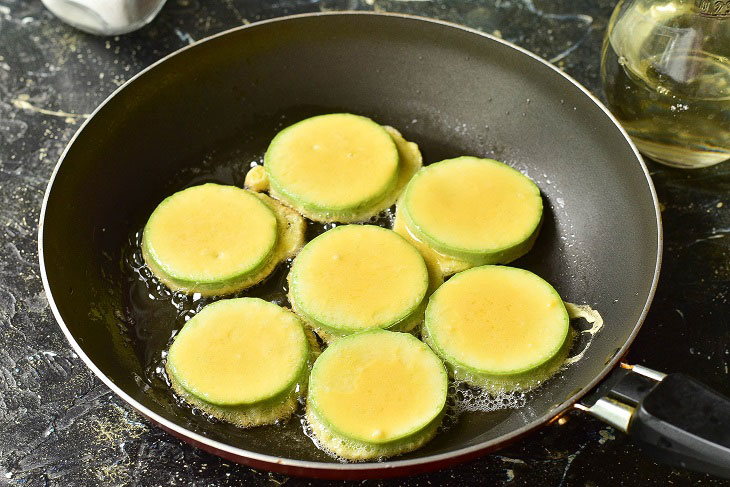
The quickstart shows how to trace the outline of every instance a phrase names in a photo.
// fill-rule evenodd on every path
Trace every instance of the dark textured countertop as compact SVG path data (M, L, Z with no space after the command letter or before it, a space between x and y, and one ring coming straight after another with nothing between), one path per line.
M462 23L501 36L535 52L560 66L600 97L599 56L603 32L615 2L608 0L535 0L455 1L341 0L224 1L170 0L153 24L127 36L103 38L82 34L56 20L37 0L0 0L0 439L0 485L56 486L127 485L310 485L318 482L286 477L231 464L181 442L147 422L102 385L72 351L52 317L41 285L36 244L37 221L45 187L60 153L89 112L121 84L150 63L192 41L244 23L287 14L321 10L356 9L414 13ZM666 372L689 372L718 390L730 396L730 316L727 312L730 282L730 163L695 171L673 170L648 161L662 205L665 229L665 258L659 288L650 314L627 359ZM724 485L720 480L659 465L650 460L624 435L583 414L571 413L563 424L553 424L500 452L448 470L406 479L362 482L366 485L691 485Z

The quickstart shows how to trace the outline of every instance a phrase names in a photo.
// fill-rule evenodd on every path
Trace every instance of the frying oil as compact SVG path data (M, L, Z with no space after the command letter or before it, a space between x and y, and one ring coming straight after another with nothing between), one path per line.
M648 0L633 0L620 3L611 19L603 46L601 75L608 105L627 131L641 152L661 162L674 166L688 168L709 166L730 158L730 37L730 19L713 17L697 11L701 2L678 0L660 2Z

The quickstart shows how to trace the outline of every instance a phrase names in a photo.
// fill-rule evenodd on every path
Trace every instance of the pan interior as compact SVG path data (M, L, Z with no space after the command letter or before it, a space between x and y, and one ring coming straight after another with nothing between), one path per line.
M559 73L509 46L479 34L433 22L394 16L340 14L291 18L236 30L185 50L146 71L106 103L85 126L70 147L49 190L41 245L52 298L72 337L103 374L144 407L189 430L244 450L296 460L335 461L315 448L295 417L284 425L243 430L202 417L176 401L156 370L172 334L205 299L181 299L144 286L134 250L136 233L161 199L187 186L207 182L242 185L247 169L260 160L271 138L281 128L311 115L343 111L361 114L400 129L406 138L419 144L427 163L466 154L502 160L528 175L538 184L545 200L545 220L534 250L513 265L531 270L553 284L566 301L589 304L602 313L606 325L581 360L526 397L523 408L466 413L425 447L402 458L422 457L501 440L548 415L596 378L630 337L649 298L658 254L659 233L651 187L638 159L620 131L598 105ZM281 265L271 277L248 293L282 303L287 265ZM321 225L309 224L310 237L323 230Z

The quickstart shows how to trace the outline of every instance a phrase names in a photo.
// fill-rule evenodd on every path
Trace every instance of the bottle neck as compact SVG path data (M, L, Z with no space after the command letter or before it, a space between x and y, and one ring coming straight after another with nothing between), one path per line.
M730 19L730 0L694 0L694 9L697 14L701 16L716 19Z

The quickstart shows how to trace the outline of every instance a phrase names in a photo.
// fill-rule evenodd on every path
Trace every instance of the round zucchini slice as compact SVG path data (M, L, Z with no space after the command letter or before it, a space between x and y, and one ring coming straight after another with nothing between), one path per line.
M409 231L418 239L423 241L440 253L467 261L473 265L507 263L525 254L532 246L537 236L542 219L543 206L539 189L531 180L516 170L498 161L465 156L436 163L426 167L417 173L406 187L401 207Z
M173 290L206 295L219 295L234 292L252 286L266 277L280 261L294 254L303 245L304 223L302 217L271 198L235 187L209 183L185 189L167 198L155 209L145 226L142 247L143 256L147 265L160 280Z
M425 344L409 334L379 330L370 330L341 339L326 349L319 357L312 368L307 403L307 419L321 446L344 459L359 461L396 455L417 449L432 438L441 423L447 395L447 376L443 363Z
M207 306L185 324L170 348L167 358L166 369L173 388L184 400L217 418L245 427L267 424L288 418L296 408L298 398L302 395L307 383L312 347L299 319L290 311L257 298L238 298L218 301Z
M530 271L510 267L488 265L470 269L455 275L434 293L428 303L425 320L424 339L444 360L453 378L493 391L527 390L537 385L555 373L564 361L571 345L568 314L561 298L551 285Z
M271 194L299 211L308 218L318 221L356 221L372 209L376 213L381 210L378 206L389 194L397 183L399 168L399 153L394 140L384 128L368 118L352 114L336 113L306 119L284 129L275 136L265 153L264 164L269 181Z
M290 301L295 312L327 342L342 336L373 328L410 331L423 321L430 275L419 251L394 231L371 225L345 225L325 232L308 243L295 259L289 275Z

